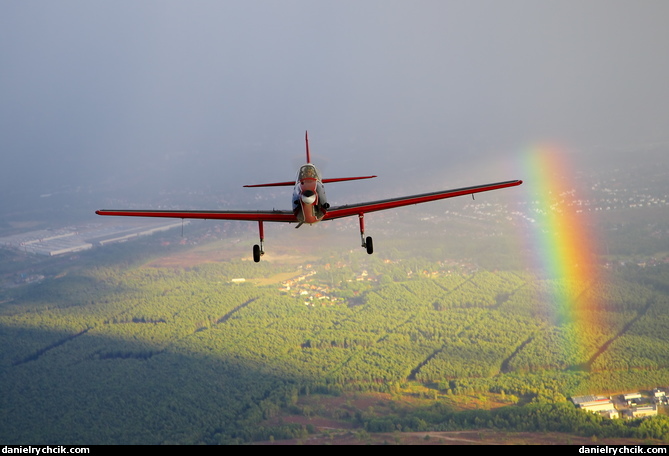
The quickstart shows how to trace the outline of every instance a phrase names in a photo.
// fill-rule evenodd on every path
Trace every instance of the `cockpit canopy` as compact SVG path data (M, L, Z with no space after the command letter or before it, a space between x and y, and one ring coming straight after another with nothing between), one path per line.
M320 175L317 169L314 165L310 164L306 164L301 167L299 171L297 180L300 181L304 179L316 179L320 180Z

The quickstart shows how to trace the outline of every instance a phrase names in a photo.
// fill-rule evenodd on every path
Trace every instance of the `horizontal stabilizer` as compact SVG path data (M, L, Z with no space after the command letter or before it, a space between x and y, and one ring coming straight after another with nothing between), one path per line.
M328 183L346 181L364 179L368 179L378 177L375 175L370 176L352 177L338 178L334 178L322 179L322 183ZM287 186L291 186L295 185L296 181L287 181L283 182L260 184L245 185L243 186L249 188L254 187L266 187Z
M371 176L351 177L323 179L322 181L323 183L327 183L345 181L355 180L364 179L368 179L377 177L375 174Z

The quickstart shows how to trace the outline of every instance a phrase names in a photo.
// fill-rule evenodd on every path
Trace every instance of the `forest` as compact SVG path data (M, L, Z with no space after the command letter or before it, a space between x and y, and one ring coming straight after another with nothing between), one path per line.
M669 385L669 264L643 268L633 264L603 268L602 281L581 283L577 300L597 300L599 307L575 313L579 302L561 303L551 298L554 290L567 286L562 278L547 278L517 267L486 268L473 263L440 257L441 253L393 248L388 255L326 254L307 265L297 262L253 262L233 258L181 266L167 266L149 260L187 252L187 247L166 246L157 237L83 254L74 262L53 261L42 266L47 278L41 283L1 289L0 304L0 440L8 444L198 444L238 443L300 436L314 429L270 421L288 410L299 410L298 400L308 394L343 395L377 391L399 396L416 385L428 392L433 404L380 417L365 410L348 413L347 419L370 432L398 430L447 430L485 427L512 430L550 430L588 435L669 439L669 421L665 415L641 421L607 420L576 409L566 399L573 395L614 393ZM482 394L500 394L516 402L497 410L454 411L447 399ZM285 277L306 276L307 267L312 274L287 288ZM504 258L506 246L490 254ZM5 261L21 261L3 252Z

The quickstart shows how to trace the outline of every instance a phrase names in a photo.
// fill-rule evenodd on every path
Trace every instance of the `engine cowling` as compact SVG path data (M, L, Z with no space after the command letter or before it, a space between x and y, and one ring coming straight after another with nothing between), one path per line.
M310 190L305 190L301 195L301 199L303 203L307 205L311 205L315 203L317 199L317 197L316 193Z

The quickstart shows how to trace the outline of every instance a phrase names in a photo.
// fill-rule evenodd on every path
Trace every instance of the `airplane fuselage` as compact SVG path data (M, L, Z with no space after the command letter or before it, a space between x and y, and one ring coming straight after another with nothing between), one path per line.
M293 211L299 223L313 224L322 220L326 214L329 207L326 196L320 173L316 167L310 162L300 167L296 176L293 194Z

